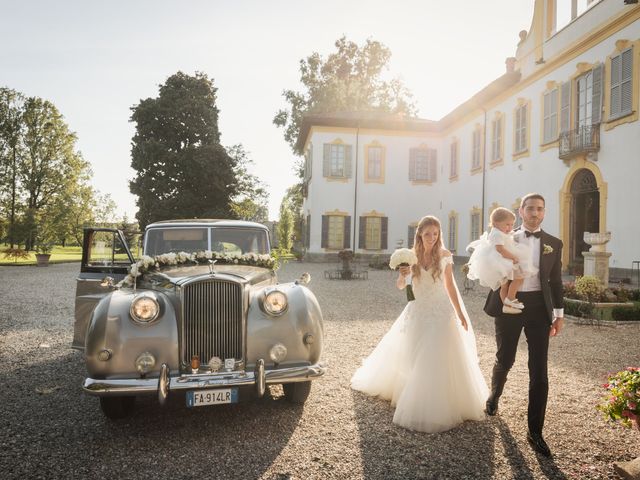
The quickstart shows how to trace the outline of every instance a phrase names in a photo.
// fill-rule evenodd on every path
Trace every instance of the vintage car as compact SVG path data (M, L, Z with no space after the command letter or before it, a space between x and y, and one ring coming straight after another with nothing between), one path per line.
M145 228L142 256L136 263L120 230L101 228L85 229L81 270L77 283L73 347L83 351L88 375L83 386L85 392L99 397L102 410L108 418L122 418L132 412L136 395L156 395L162 405L173 392L183 392L188 407L238 402L240 398L262 396L268 384L282 384L285 398L295 403L304 403L309 394L311 381L326 373L320 360L323 344L322 314L315 296L305 285L309 279L307 273L293 283L278 284L271 255L268 228L258 223L224 220L178 220L154 223Z

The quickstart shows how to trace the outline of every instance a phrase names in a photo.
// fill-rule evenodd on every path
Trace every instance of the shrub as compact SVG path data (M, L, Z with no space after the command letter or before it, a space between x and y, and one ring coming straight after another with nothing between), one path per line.
M627 427L631 427L633 422L638 420L640 413L640 368L634 367L628 367L627 369L608 375L608 382L602 386L606 389L606 393L601 402L596 408L603 412L606 418L612 421L618 421Z
M611 291L616 298L616 301L621 302L627 302L630 300L631 296L631 292L627 289L621 286L620 284L620 286L612 288Z
M633 321L637 320L640 321L640 307L623 307L614 307L611 312L613 320L622 321Z
M578 295L590 302L598 302L602 296L604 290L599 280L595 276L585 275L587 276L578 277L575 282L575 289Z
M382 257L379 255L373 255L370 259L368 264L370 268L381 270L391 269L390 268L387 259L388 258Z
M29 252L20 248L7 248L2 251L3 257L8 259L12 259L16 262L21 259L25 259L29 258Z
M565 299L564 304L564 312L569 315L588 318L592 316L594 309L593 303L585 303L582 301L573 301L570 299Z

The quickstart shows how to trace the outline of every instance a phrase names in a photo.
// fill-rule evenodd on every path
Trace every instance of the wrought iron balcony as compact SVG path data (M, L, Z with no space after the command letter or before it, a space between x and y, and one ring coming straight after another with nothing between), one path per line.
M600 147L600 124L595 124L582 126L577 129L566 132L562 132L559 137L559 159L567 160L579 155L599 151Z

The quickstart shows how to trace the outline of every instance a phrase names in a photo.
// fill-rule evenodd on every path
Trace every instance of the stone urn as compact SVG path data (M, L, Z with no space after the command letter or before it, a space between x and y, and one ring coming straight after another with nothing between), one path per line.
M591 246L589 252L582 252L584 259L584 269L583 274L594 276L599 279L602 285L607 288L609 280L609 257L613 254L610 252L606 252L606 244L611 240L611 232L601 232L597 233L589 232L584 232L583 237L584 241Z
M605 252L606 248L606 243L610 242L611 236L611 232L602 232L596 233L588 232L584 232L583 239L587 244L591 245L590 252Z

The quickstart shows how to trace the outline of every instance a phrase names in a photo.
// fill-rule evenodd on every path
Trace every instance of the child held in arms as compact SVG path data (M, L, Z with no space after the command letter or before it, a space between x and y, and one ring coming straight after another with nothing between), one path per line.
M490 231L484 233L480 239L473 242L467 246L467 250L473 249L469 262L468 279L479 280L480 284L495 290L500 287L500 293L503 303L503 313L516 314L521 313L524 306L515 296L522 285L524 278L537 274L537 268L533 266L532 251L531 247L515 242L512 229L516 219L514 212L502 207L498 207L490 215Z

